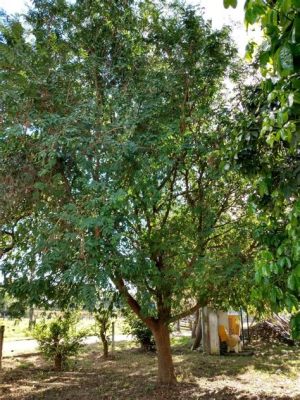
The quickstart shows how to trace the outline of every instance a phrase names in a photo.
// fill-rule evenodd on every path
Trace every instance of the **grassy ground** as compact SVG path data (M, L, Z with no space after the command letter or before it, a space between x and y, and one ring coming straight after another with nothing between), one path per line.
M3 319L0 318L0 325L4 325L5 326L4 337L9 340L14 340L27 338L29 333L28 334L28 329L29 319L27 318L23 318L19 320Z
M178 383L175 387L157 387L156 382L156 354L143 354L136 348L134 343L119 343L116 348L115 357L108 360L102 360L99 346L94 345L85 347L84 351L78 359L72 362L68 370L61 373L54 372L50 364L46 362L38 355L8 359L3 359L4 368L0 376L0 400L7 400L114 400L179 400L183 399L204 400L254 399L258 400L291 399L300 399L300 349L287 347L282 345L256 345L255 350L255 355L245 357L239 356L221 357L204 355L198 352L190 352L187 338L173 339L173 351Z

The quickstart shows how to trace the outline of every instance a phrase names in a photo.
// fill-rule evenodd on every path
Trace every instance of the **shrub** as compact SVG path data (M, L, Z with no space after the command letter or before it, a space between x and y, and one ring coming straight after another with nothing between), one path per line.
M147 351L155 351L155 342L151 330L138 318L132 313L128 312L125 316L125 320L126 324L124 328L124 333L132 335L136 339L140 345L142 350Z
M62 370L63 366L66 364L68 357L77 355L82 345L82 340L87 334L86 330L76 331L77 316L73 313L68 312L60 316L58 316L47 322L44 320L36 325L33 334L34 338L38 341L40 349L44 356L54 362L54 368L57 370Z

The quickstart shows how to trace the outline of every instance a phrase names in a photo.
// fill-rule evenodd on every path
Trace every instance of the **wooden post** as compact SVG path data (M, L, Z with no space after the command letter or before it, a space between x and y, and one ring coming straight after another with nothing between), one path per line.
M115 322L112 322L112 347L111 351L112 355L114 355L115 349Z
M4 326L0 326L0 371L2 368L2 359L3 349L4 335L4 331L5 327Z

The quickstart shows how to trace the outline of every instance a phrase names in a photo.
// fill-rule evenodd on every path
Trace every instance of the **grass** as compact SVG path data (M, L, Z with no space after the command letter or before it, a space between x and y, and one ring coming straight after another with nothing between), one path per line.
M174 360L178 382L174 387L160 387L156 385L156 355L152 353L141 353L133 342L117 342L114 356L107 360L102 359L99 345L86 346L80 356L71 362L68 370L61 373L54 372L51 365L43 360L39 355L24 357L8 358L3 360L4 369L1 375L0 400L99 400L151 400L179 400L183 399L204 400L255 399L259 400L292 399L300 399L300 348L271 344L255 344L255 356L244 357L235 355L228 357L210 356L190 351L189 338L172 338Z
M5 327L4 334L4 338L8 339L9 340L15 340L27 338L30 335L28 330L28 326L29 322L28 318L23 318L18 320L6 319L1 319L0 317L0 325L4 325Z
M0 319L0 326L5 325L4 338L8 340L15 340L28 339L32 338L31 332L28 330L29 322L29 318L22 318L17 320L9 319ZM78 327L80 329L85 329L89 330L91 335L96 335L95 321L93 317L85 316L79 320ZM124 322L122 318L118 318L115 324L115 335L123 334L123 328ZM39 319L36 321L39 322Z

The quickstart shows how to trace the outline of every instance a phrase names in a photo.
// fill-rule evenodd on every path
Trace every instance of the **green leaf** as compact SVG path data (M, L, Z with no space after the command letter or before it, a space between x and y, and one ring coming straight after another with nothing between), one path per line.
M258 189L259 187L259 192L260 196L262 196L269 193L268 185L266 181L267 180L261 180L259 183Z
M297 9L300 10L300 0L292 0L292 6Z
M292 273L288 278L288 288L292 290L294 290L295 289L297 284L297 280L296 280L294 275Z
M246 2L245 9L245 22L251 25L258 21L260 18L264 13L266 9L266 6L262 0L254 0Z
M271 54L270 51L264 51L259 54L259 56L260 66L264 66L269 62Z
M300 17L298 14L295 19L293 24L292 35L292 42L298 44L299 44L300 40Z
M237 6L237 0L223 0L224 6L227 10L230 7L236 8Z
M294 72L293 56L291 48L288 44L284 44L284 45L280 47L277 51L275 55L275 59L276 63L275 66L277 69L281 77L286 77L292 73Z

